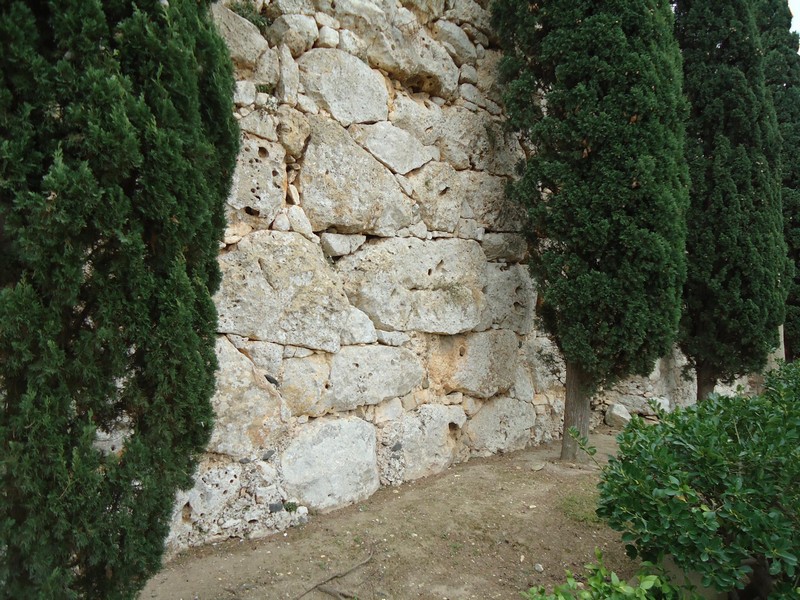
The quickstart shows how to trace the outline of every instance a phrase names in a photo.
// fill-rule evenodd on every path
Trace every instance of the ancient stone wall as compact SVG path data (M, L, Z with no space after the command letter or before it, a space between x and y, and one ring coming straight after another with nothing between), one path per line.
M237 71L236 113L244 139L227 211L228 224L220 257L224 281L216 298L219 313L217 423L194 488L178 497L168 550L230 537L261 537L307 519L308 510L325 511L363 499L380 487L427 476L473 456L514 450L560 435L564 369L549 341L533 329L534 285L527 272L519 209L504 201L504 186L524 152L515 138L504 132L495 71L500 56L493 39L485 0L273 0L264 7L273 23L265 32L219 3L213 7L214 17L229 46ZM633 404L648 395L669 399L677 390L657 372L652 379L631 383L618 394Z

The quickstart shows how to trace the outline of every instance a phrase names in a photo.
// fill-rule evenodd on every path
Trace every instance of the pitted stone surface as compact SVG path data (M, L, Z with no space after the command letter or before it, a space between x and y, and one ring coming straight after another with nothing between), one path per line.
M483 295L485 259L479 245L471 241L452 239L425 241L413 238L391 238L379 242L365 245L355 253L340 259L336 266L343 279L348 297L353 304L368 314L377 327L384 330L406 331L413 330L435 333L452 334L468 331L479 324L485 301Z
M460 67L465 63L474 64L477 59L476 49L464 31L457 25L445 20L438 20L433 25L432 29L434 37L442 44L451 56L456 64Z
M268 223L272 221L281 209L286 192L287 182L284 162L285 152L281 145L265 140L244 140L238 157L228 204L237 209L245 210L249 214L263 219Z
M296 14L284 14L274 20L267 32L267 39L273 47L283 42L287 45L295 58L311 48L318 37L318 29L315 19L311 16Z
M507 452L524 448L529 442L531 438L531 430L536 424L536 414L534 406L526 401L501 396L486 402L476 415L471 418L464 428L464 432L467 443L474 452L481 454L489 454L499 452Z
M505 189L506 179L485 173L470 171L461 171L459 175L461 186L465 191L465 203L472 217L486 228L486 232L520 232L524 217L524 209L505 198Z
M390 172L371 155L355 143L347 132L334 122L317 117L311 117L311 138L306 150L303 168L298 179L303 199L303 206L315 232L334 227L338 233L367 233L377 235L393 235L398 229L410 225L412 220L411 200L402 193L398 184Z
M281 455L280 462L287 492L301 499L302 503L316 510L331 510L368 497L378 489L379 485L376 450L376 435L373 425L354 417L318 419L304 427Z
M486 329L495 326L513 331L520 334L527 334L532 332L536 297L532 280L525 265L504 265L493 263L488 263L486 273L487 284L484 292L487 302L481 326Z
M219 316L219 328L221 332L230 333L257 340L301 346L333 352L338 351L343 328L349 306L340 281L328 268L319 246L309 241L299 234L274 231L256 231L240 240L237 251L221 255L220 261L223 277L220 289L215 297Z
M307 94L322 108L326 110L345 127L353 123L366 123L386 120L388 116L388 94L382 77L357 58L341 50L318 48L305 53L298 61L301 80Z
M466 415L461 407L438 404L425 404L412 413L407 413L400 422L402 429L401 443L404 466L404 480L409 481L440 472L453 464L458 456L460 435L456 432L466 423Z
M445 393L456 391L479 398L489 398L499 393L504 393L514 384L518 359L518 344L516 335L510 331L501 329L458 336L440 336L432 346L429 367L431 380L441 386Z
M429 230L449 232L454 232L459 220L460 209L464 196L464 191L461 186L461 179L456 171L449 164L441 162L432 162L408 176L410 182L413 188L412 198L417 202L422 219Z

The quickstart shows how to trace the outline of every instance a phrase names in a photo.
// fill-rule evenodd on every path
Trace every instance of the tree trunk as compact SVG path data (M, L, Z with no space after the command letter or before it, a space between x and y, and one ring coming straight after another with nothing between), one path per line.
M714 390L717 378L712 369L708 366L699 362L696 366L697 384L697 402L699 403L706 399Z
M577 427L581 437L588 437L590 416L590 398L587 392L587 377L584 371L577 363L566 362L566 393L562 445L560 459L564 461L575 461L577 456L578 448L577 442L567 433L571 427Z

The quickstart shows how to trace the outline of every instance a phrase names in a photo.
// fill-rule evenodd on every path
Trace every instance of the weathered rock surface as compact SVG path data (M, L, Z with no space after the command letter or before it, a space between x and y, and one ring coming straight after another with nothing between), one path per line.
M328 268L319 246L298 234L273 231L257 231L240 240L237 251L221 255L220 261L223 277L220 289L215 297L219 316L219 328L221 332L235 334L252 339L301 346L333 352L338 351L345 319L350 308L339 279Z
M285 196L287 184L285 165L285 151L281 145L265 140L244 140L238 157L228 204L237 209L244 210L250 215L264 219L267 223L271 222L279 212Z
M377 235L392 235L399 229L412 224L411 200L402 193L398 184L390 172L371 155L356 144L345 130L333 122L313 116L310 120L312 133L305 155L303 168L298 179L303 199L303 206L314 230L319 231L332 227L339 233L367 233Z
M277 117L279 121L276 132L278 138L288 154L295 158L300 158L311 133L311 128L305 116L300 112L286 105L281 105L277 111Z
M278 49L279 65L279 79L276 88L275 95L279 102L293 107L297 104L300 84L300 73L299 68L293 57L289 48L286 44L281 44Z
M467 331L478 325L485 302L483 295L485 259L479 245L474 242L455 239L424 241L413 238L392 238L364 246L355 253L340 259L336 266L344 281L347 295L353 304L368 314L377 327L383 330L414 330L434 333L453 334Z
M383 121L372 125L352 125L349 130L354 140L370 153L383 164L395 173L404 174L420 167L432 159L431 150L424 147L419 141L404 130L393 126L390 122Z
M433 25L432 29L434 37L443 45L453 59L455 63L459 67L466 63L474 63L477 58L475 46L472 43L465 32L457 25L445 20L438 20Z
M440 162L431 162L408 176L410 182L413 188L412 198L417 202L422 219L429 230L449 232L454 232L458 223L461 205L464 198L464 191L461 186L461 179L453 167L446 163Z
M357 58L341 50L318 48L305 53L298 61L301 80L307 94L322 108L326 110L345 127L353 123L366 123L386 120L388 116L388 94L382 76Z
M417 356L407 349L380 345L364 346L346 346L333 356L316 354L306 358L287 359L284 363L284 376L281 388L283 397L293 415L320 416L332 411L347 411L361 406L378 404L386 400L403 396L422 383L424 372Z
M281 43L286 44L295 58L312 47L318 37L318 29L315 19L310 16L298 14L284 14L274 20L267 32L267 39L271 45L276 46Z
M323 251L326 256L337 257L353 253L364 244L366 240L366 236L360 235L350 235L330 233L322 233L320 237Z
M488 261L523 262L526 258L528 253L527 242L523 236L519 234L501 233L493 233L487 232L484 236L482 242L482 247L486 256Z
M262 53L268 49L268 43L261 35L257 27L245 19L226 8L220 3L214 3L210 9L215 23L220 34L224 38L232 59L237 68L237 73L241 78L251 73Z
M376 450L376 435L373 425L354 417L346 417L341 419L329 418L315 420L302 429L282 454L280 462L287 492L297 497L311 508L319 510L328 510L346 505L367 497L376 491L379 485Z
M509 201L505 195L505 187L506 179L485 173L470 171L463 171L459 173L462 188L466 191L464 195L469 214L464 216L475 219L485 227L487 231L500 232L519 232L523 223L524 213L521 207Z
M482 321L481 327L487 329L493 326L513 331L520 334L527 334L532 331L536 296L531 278L526 265L513 265L509 266L493 263L488 263L486 269L486 278L487 284L483 291L487 301Z
M534 426L536 421L536 414L534 406L527 402L507 397L497 397L485 403L478 413L470 419L463 429L466 442L474 452L481 454L512 451L522 449L531 441L531 430Z
M506 391L514 384L518 359L518 342L515 334L507 330L494 330L457 336L441 336L432 345L429 366L429 370L432 381L439 385L445 393L456 391L479 398L487 398Z
M619 428L623 428L631 421L631 415L627 408L624 405L615 403L609 406L605 415L605 423L611 427Z

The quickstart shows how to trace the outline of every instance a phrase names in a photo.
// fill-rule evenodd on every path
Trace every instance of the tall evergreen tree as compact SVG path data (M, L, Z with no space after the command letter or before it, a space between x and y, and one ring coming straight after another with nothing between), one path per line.
M784 219L784 234L792 271L786 278L788 291L784 335L787 361L800 357L800 270L796 266L800 260L800 162L797 158L800 154L800 55L797 50L800 45L800 34L791 31L792 14L784 0L760 0L758 20L765 52L765 79L768 90L771 94L783 143L781 157L781 195Z
M228 55L208 16L208 0L0 0L0 247L0 486L0 596L7 598L130 598L159 566L176 490L191 485L196 461L210 435L213 415L209 401L214 388L216 315L211 296L220 280L216 257L223 221L223 202L229 188L239 137L231 112L233 81ZM115 432L125 440L111 451L101 451L98 433Z
M707 397L718 380L760 370L778 342L778 328L784 321L785 281L787 266L777 169L781 145L774 110L764 83L763 51L755 20L753 0L678 0L676 7L676 34L683 52L685 91L691 106L687 129L687 153L691 182L687 243L688 267L684 296L685 307L681 325L681 347L697 368L698 400Z
M510 193L529 210L528 231L532 248L531 268L538 286L541 321L563 354L566 362L565 432L574 425L583 436L588 433L591 394L596 387L632 373L647 374L657 358L669 352L679 321L681 288L685 275L684 250L687 179L683 154L685 105L681 91L681 57L673 36L673 14L667 0L539 0L497 0L492 16L506 54L501 68L510 125L528 137L533 149ZM574 459L577 449L573 438L564 435L561 458Z

